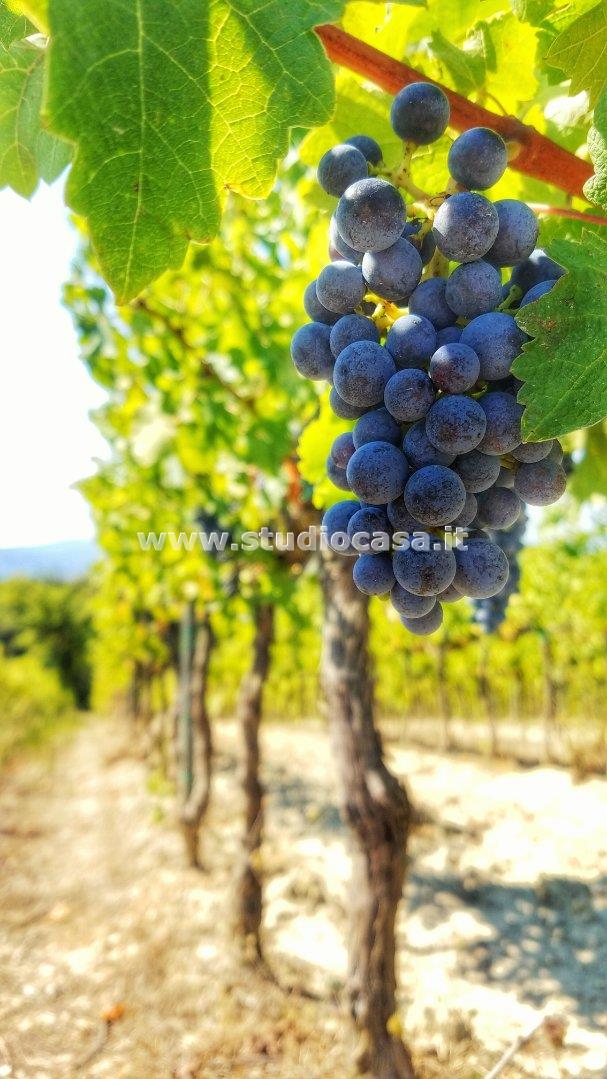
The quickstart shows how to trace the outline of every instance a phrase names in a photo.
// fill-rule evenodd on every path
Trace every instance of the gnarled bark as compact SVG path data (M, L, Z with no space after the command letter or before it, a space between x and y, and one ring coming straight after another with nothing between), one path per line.
M263 900L260 864L260 851L263 833L263 801L264 793L259 773L260 764L259 728L262 715L263 691L269 669L274 627L274 607L265 602L255 608L255 633L252 664L241 686L238 714L244 745L244 763L242 785L245 803L245 825L242 843L242 861L237 884L236 928L242 940L245 955L253 960L262 958L261 928Z
M411 1058L398 1033L395 960L395 921L404 883L408 834L412 810L405 791L384 764L381 740L374 723L373 692L368 653L368 600L353 586L350 559L323 551L323 586L325 605L322 672L332 736L341 774L344 813L353 841L348 990L352 1017L359 1036L357 1062L361 1071L378 1079L410 1079L414 1074Z
M186 685L182 687L181 711L182 715L181 775L182 797L179 817L189 866L200 868L200 829L209 805L212 781L213 747L212 731L207 705L208 673L214 642L214 636L208 617L199 623L193 617L188 636L189 661L184 656L184 663L188 669L182 668L182 678L186 680Z

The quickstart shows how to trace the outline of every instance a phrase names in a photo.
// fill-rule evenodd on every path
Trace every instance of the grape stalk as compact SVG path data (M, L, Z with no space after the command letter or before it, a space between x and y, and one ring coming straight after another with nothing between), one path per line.
M415 150L440 138L449 125L449 102L440 87L424 82L407 85L393 100L390 123L403 142L403 160L389 168L378 143L368 135L356 135L325 152L318 166L318 182L337 202L329 224L329 262L305 291L304 306L311 321L295 332L291 358L301 376L331 384L330 405L336 416L356 423L335 440L326 465L329 478L350 497L330 508L322 519L330 545L354 559L353 580L365 595L389 595L404 627L418 636L435 632L443 622L443 605L469 596L484 611L503 611L516 576L514 551L524 530L525 505L546 506L558 500L567 486L561 447L555 440L524 444L521 433L522 406L516 399L521 384L510 371L527 338L512 313L548 292L564 271L537 246L538 221L527 204L510 198L493 202L483 193L500 179L508 165L508 148L499 133L483 127L469 129L452 142L446 163L451 177L446 191L430 196L415 185L410 174Z

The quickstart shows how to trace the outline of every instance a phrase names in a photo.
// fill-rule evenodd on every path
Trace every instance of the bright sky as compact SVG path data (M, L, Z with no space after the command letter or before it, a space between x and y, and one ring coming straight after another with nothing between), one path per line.
M61 305L61 286L67 277L77 242L62 200L62 184L56 184L50 189L43 185L29 204L8 190L0 190L0 375L0 547L33 546L62 540L91 538L94 529L84 499L71 485L94 470L94 457L105 456L105 444L87 415L102 403L105 394L93 383L78 355L78 345L69 314Z

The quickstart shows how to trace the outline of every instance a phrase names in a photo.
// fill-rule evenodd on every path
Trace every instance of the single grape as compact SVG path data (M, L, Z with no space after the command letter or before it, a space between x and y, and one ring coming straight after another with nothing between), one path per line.
M458 517L454 520L453 525L462 528L466 528L472 524L476 517L478 512L478 503L475 495L471 493L467 493L464 508Z
M485 414L479 402L467 396L454 394L438 399L426 415L426 433L430 441L440 450L447 453L462 454L475 449L480 443L485 433L486 425Z
M494 483L495 487L511 489L514 487L514 483L515 475L513 470L502 465L499 470L498 476ZM492 456L490 459L494 461L499 459Z
M373 321L365 316L353 313L342 316L332 327L330 335L330 345L333 355L337 358L343 349L356 341L365 340L379 343L379 333Z
M444 345L438 349L431 358L429 372L432 380L438 388L447 393L460 394L471 388L478 379L480 371L480 363L479 358L473 349L462 343Z
M418 618L428 614L434 606L436 602L434 595L423 596L411 594L397 582L396 582L391 591L391 599L392 605L399 615L409 618Z
M375 534L381 534L390 537L391 533L391 525L385 507L366 505L360 508L350 519L348 525L348 534L351 539L357 536L367 542L371 540Z
M548 457L542 461L520 465L516 472L514 486L514 490L522 500L528 504L536 506L546 506L558 501L566 489L566 474L560 465Z
M502 487L494 487L479 496L479 518L485 527L498 530L510 528L519 518L522 508L522 503L513 490Z
M500 135L491 129L483 127L470 128L455 139L448 153L448 166L450 174L456 182L467 188L483 190L493 186L502 176L506 168L508 160L506 144Z
M390 443L396 446L400 446L401 436L400 427L385 407L368 412L358 420L353 431L353 441L356 449L369 442L376 441L382 441Z
M413 368L425 369L436 347L437 333L432 323L425 317L415 314L409 314L396 319L388 331L386 342L386 347L393 357L398 369Z
M405 506L413 517L429 528L452 523L463 510L466 499L466 492L460 477L448 467L437 465L429 465L420 469L411 476L407 482L404 495Z
M381 148L374 138L366 135L354 135L344 141L348 145L353 146L360 151L368 162L375 166L379 165L383 157Z
M436 389L430 378L425 372L415 368L398 371L391 377L385 388L384 397L385 405L388 411L398 423L408 423L420 420L425 416L436 398Z
M332 386L329 397L329 403L332 410L337 417L344 419L357 419L367 412L366 407L360 407L352 405L341 398L336 389Z
M337 436L332 445L330 455L334 462L341 468L345 469L349 461L355 450L352 434L350 432L346 432Z
M328 247L328 252L329 258L331 262L340 261L345 257L337 250L330 241Z
M499 226L497 237L486 258L497 266L513 266L526 260L534 250L538 235L539 228L537 218L531 209L523 202L513 199L503 199L493 203L498 214Z
M402 496L388 504L386 508L388 518L395 532L409 533L420 532L425 532L424 528L407 510Z
M550 452L548 459L553 461L558 464L562 463L564 455L564 452L562 447L558 440L555 440L552 450Z
M441 592L437 598L441 603L451 603L460 601L463 597L456 587L455 583L451 583L443 592Z
M353 568L353 579L357 589L367 595L379 595L390 592L395 582L394 574L390 555L381 553L374 554L368 553L359 554Z
M401 616L401 622L407 630L417 636L426 636L432 634L440 628L443 620L443 614L441 604L436 602L429 613L425 616L412 618Z
M365 253L362 262L362 272L370 290L384 299L402 304L406 302L420 280L423 268L420 255L413 245L401 237L389 248L378 251Z
M417 469L430 464L450 465L455 460L455 454L443 452L435 447L430 441L427 435L424 421L419 421L410 427L403 440L403 450L413 468Z
M321 527L326 529L328 542L331 547L345 554L355 554L347 534L349 523L352 517L360 508L360 503L356 500L349 499L338 502L329 508L322 518Z
M514 318L508 313L495 311L482 314L473 319L462 331L461 342L474 350L480 359L480 377L488 381L505 379L509 374L512 363L520 353L524 342L528 339L526 334L518 327Z
M511 451L514 458L521 463L535 463L544 459L550 455L555 444L553 439L532 443L523 443Z
M351 488L362 501L375 505L385 505L402 495L409 472L409 467L403 452L390 444L378 441L365 444L356 450L347 467L347 477Z
M360 304L364 297L366 291L366 287L361 268L345 260L340 260L325 266L318 276L316 284L317 297L327 309L344 314L350 312Z
M383 346L370 341L357 341L343 349L335 362L333 373L334 383L338 393L346 402L360 407L377 405L383 402L383 396L386 384L395 371L394 363L391 356Z
M452 325L456 317L455 313L449 306L446 299L446 281L442 278L431 278L420 283L411 295L409 301L409 313L422 316L432 323L436 330L440 330Z
M457 343L461 338L463 329L455 325L451 326L448 326L443 329L438 331L437 336L437 342L436 347L439 348L444 345Z
M319 163L317 173L318 182L325 192L339 198L351 184L368 176L368 165L365 157L358 148L347 144L340 144L326 151Z
M485 435L478 448L485 454L503 455L510 452L521 443L521 420L523 408L512 395L504 392L496 391L485 394L478 401L485 414L487 423Z
M347 243L340 234L336 222L334 214L330 219L329 232L330 249L333 248L339 253L339 257L353 263L359 265L362 261L363 253L355 250Z
M427 550L399 549L394 552L393 561L394 574L398 583L406 590L416 595L425 596L435 596L449 586L455 577L456 563L453 551L440 546L438 550Z
M462 263L472 262L482 258L492 246L498 234L499 224L498 215L492 203L483 196L475 193L462 192L452 195L446 199L439 208L434 219L433 232L439 250L450 260Z
M520 302L519 309L522 309L530 303L533 303L552 290L552 289L556 281L552 279L540 282L535 285L528 291Z
M312 321L326 324L331 326L338 321L340 317L338 313L330 311L322 305L318 299L316 292L316 279L308 284L305 290L303 302L305 311Z
M403 230L402 237L414 244L419 252L423 264L426 265L430 261L434 254L436 249L436 244L433 236L431 230L425 232L420 242L417 236L422 226L422 220L417 218L408 221Z
M445 294L448 304L459 316L471 319L490 311L501 302L501 278L498 270L486 261L479 260L460 265L451 274L447 281Z
M312 322L306 324L296 331L291 343L291 357L298 372L305 377L312 380L330 380L333 375L334 358L330 348L330 327L324 323Z
M326 462L326 470L329 480L339 489L349 491L351 487L347 477L346 469L337 465L333 458L329 456Z
M499 458L484 453L476 449L458 457L453 464L453 470L460 476L467 492L477 494L490 488L497 480L500 470L500 463Z
M454 582L457 589L464 595L473 598L486 598L500 592L508 580L509 566L505 554L497 544L485 538L468 538L465 547L455 549L455 558L457 567Z
M559 279L566 271L549 257L543 249L537 248L525 261L515 266L511 278L512 284L518 286L524 296L535 285L542 281Z
M427 82L419 82L408 85L398 92L392 103L390 119L393 130L403 141L410 141L422 146L436 141L444 132L449 122L450 111L448 99L439 87Z
M358 181L350 186L341 197L335 212L335 218L338 231L347 243L356 250L364 252L380 251L393 245L401 236L406 220L405 204L399 191L388 182L380 178L372 177Z

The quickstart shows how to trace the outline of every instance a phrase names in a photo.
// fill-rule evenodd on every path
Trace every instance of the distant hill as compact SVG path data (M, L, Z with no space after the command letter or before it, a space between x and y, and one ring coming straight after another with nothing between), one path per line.
M0 580L18 576L36 578L50 578L68 581L83 576L99 556L99 551L94 541L65 541L42 546L0 549Z

